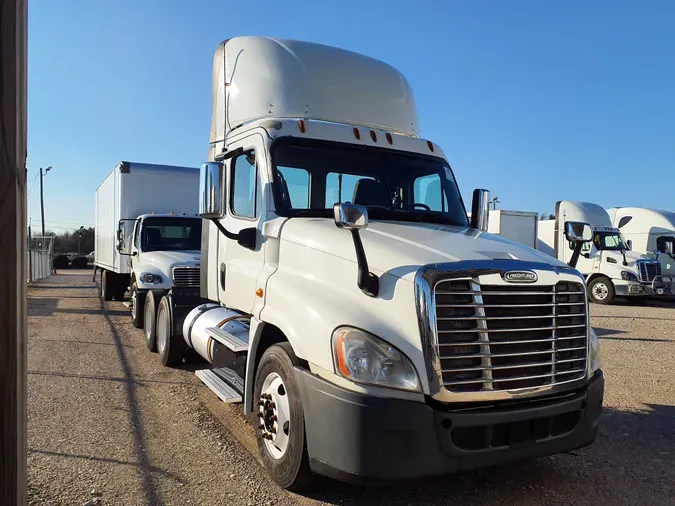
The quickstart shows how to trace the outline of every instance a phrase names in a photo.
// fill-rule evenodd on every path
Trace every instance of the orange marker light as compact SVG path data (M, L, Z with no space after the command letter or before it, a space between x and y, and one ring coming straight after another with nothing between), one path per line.
M353 130L354 135L357 140L360 140L360 130L359 132L358 128L354 127Z
M299 128L301 132L301 133L305 133L306 129L306 128L304 120L299 120Z
M257 297L262 298L264 294L264 293L262 288L258 288L255 293Z
M345 337L343 332L335 339L335 350L338 366L339 369L343 376L349 378L350 374L346 364L346 359L344 355L344 341Z
M427 141L427 144L431 152L434 152L434 146L432 142L431 141Z
M377 138L376 134L374 130L371 130L370 133L371 139L374 141L372 142L377 142Z
M386 133L386 138L388 142L390 145L393 144L393 139L391 134L390 133Z

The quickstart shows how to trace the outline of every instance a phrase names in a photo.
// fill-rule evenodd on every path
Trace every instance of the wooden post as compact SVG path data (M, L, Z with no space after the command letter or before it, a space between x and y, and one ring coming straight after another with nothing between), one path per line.
M26 176L27 132L26 128L27 16L27 0L0 0L0 255L4 264L0 271L0 501L3 506L25 505L27 493L26 442L26 197Z

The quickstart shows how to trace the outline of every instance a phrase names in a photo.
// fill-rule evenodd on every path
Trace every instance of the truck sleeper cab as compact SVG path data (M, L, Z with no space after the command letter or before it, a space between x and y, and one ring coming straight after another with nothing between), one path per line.
M597 338L590 327L584 277L576 270L540 252L487 233L487 194L475 191L470 223L455 178L439 146L418 137L417 120L409 84L394 68L361 55L314 44L261 37L238 37L221 44L214 61L214 113L211 142L212 160L202 166L200 198L203 219L201 297L209 302L195 306L184 319L179 335L158 316L156 334L164 336L169 365L178 364L189 347L213 365L196 373L225 402L242 402L252 417L264 466L278 484L291 490L304 487L314 472L350 481L412 478L486 466L571 450L592 443L597 432L604 390ZM274 77L270 83L259 80L261 64Z

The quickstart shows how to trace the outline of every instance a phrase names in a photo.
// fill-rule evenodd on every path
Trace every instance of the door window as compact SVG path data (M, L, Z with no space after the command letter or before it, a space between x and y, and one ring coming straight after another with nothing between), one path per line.
M259 216L261 204L261 195L255 151L251 150L235 158L231 163L231 191L230 195L231 209L232 213L237 216L247 218L255 218Z
M415 179L413 185L413 208L418 209L441 212L447 211L447 202L444 194L441 190L441 179L438 173L433 173L428 175L422 176Z

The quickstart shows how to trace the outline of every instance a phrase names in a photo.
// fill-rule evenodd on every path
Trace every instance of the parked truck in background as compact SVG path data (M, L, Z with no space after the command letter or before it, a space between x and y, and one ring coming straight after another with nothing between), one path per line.
M610 304L618 297L624 297L633 302L643 302L648 296L669 291L669 284L663 281L660 263L638 252L632 251L618 228L614 228L606 210L597 204L585 202L559 201L556 205L555 220L540 221L538 228L538 249L547 253L564 262L572 256L573 246L564 238L564 223L568 221L588 222L593 228L593 240L583 246L576 268L586 277L589 300L601 304Z
M421 137L413 94L406 78L391 66L359 54L318 44L262 37L236 37L218 46L214 60L210 160L201 167L200 209L205 222L202 244L201 296L210 302L197 305L180 324L162 298L156 318L159 355L165 365L178 365L191 347L213 366L196 373L225 402L241 402L253 418L263 465L278 484L291 490L304 487L314 472L345 480L398 479L441 474L568 451L592 443L597 433L604 389L597 338L590 327L584 278L578 271L545 254L486 232L488 193L476 189L469 221L454 175L439 145Z
M675 212L657 209L634 207L620 207L607 210L614 227L618 228L626 239L630 249L648 256L654 256L661 264L661 272L665 283L670 283L670 293L675 293Z
M172 304L191 309L199 301L200 255L202 220L198 214L199 169L193 168L122 161L118 164L96 190L96 209L95 268L101 272L100 288L104 300L123 300L126 292L130 291L130 306L133 323L137 328L144 327L147 346L155 350L155 312L163 295L170 295Z

